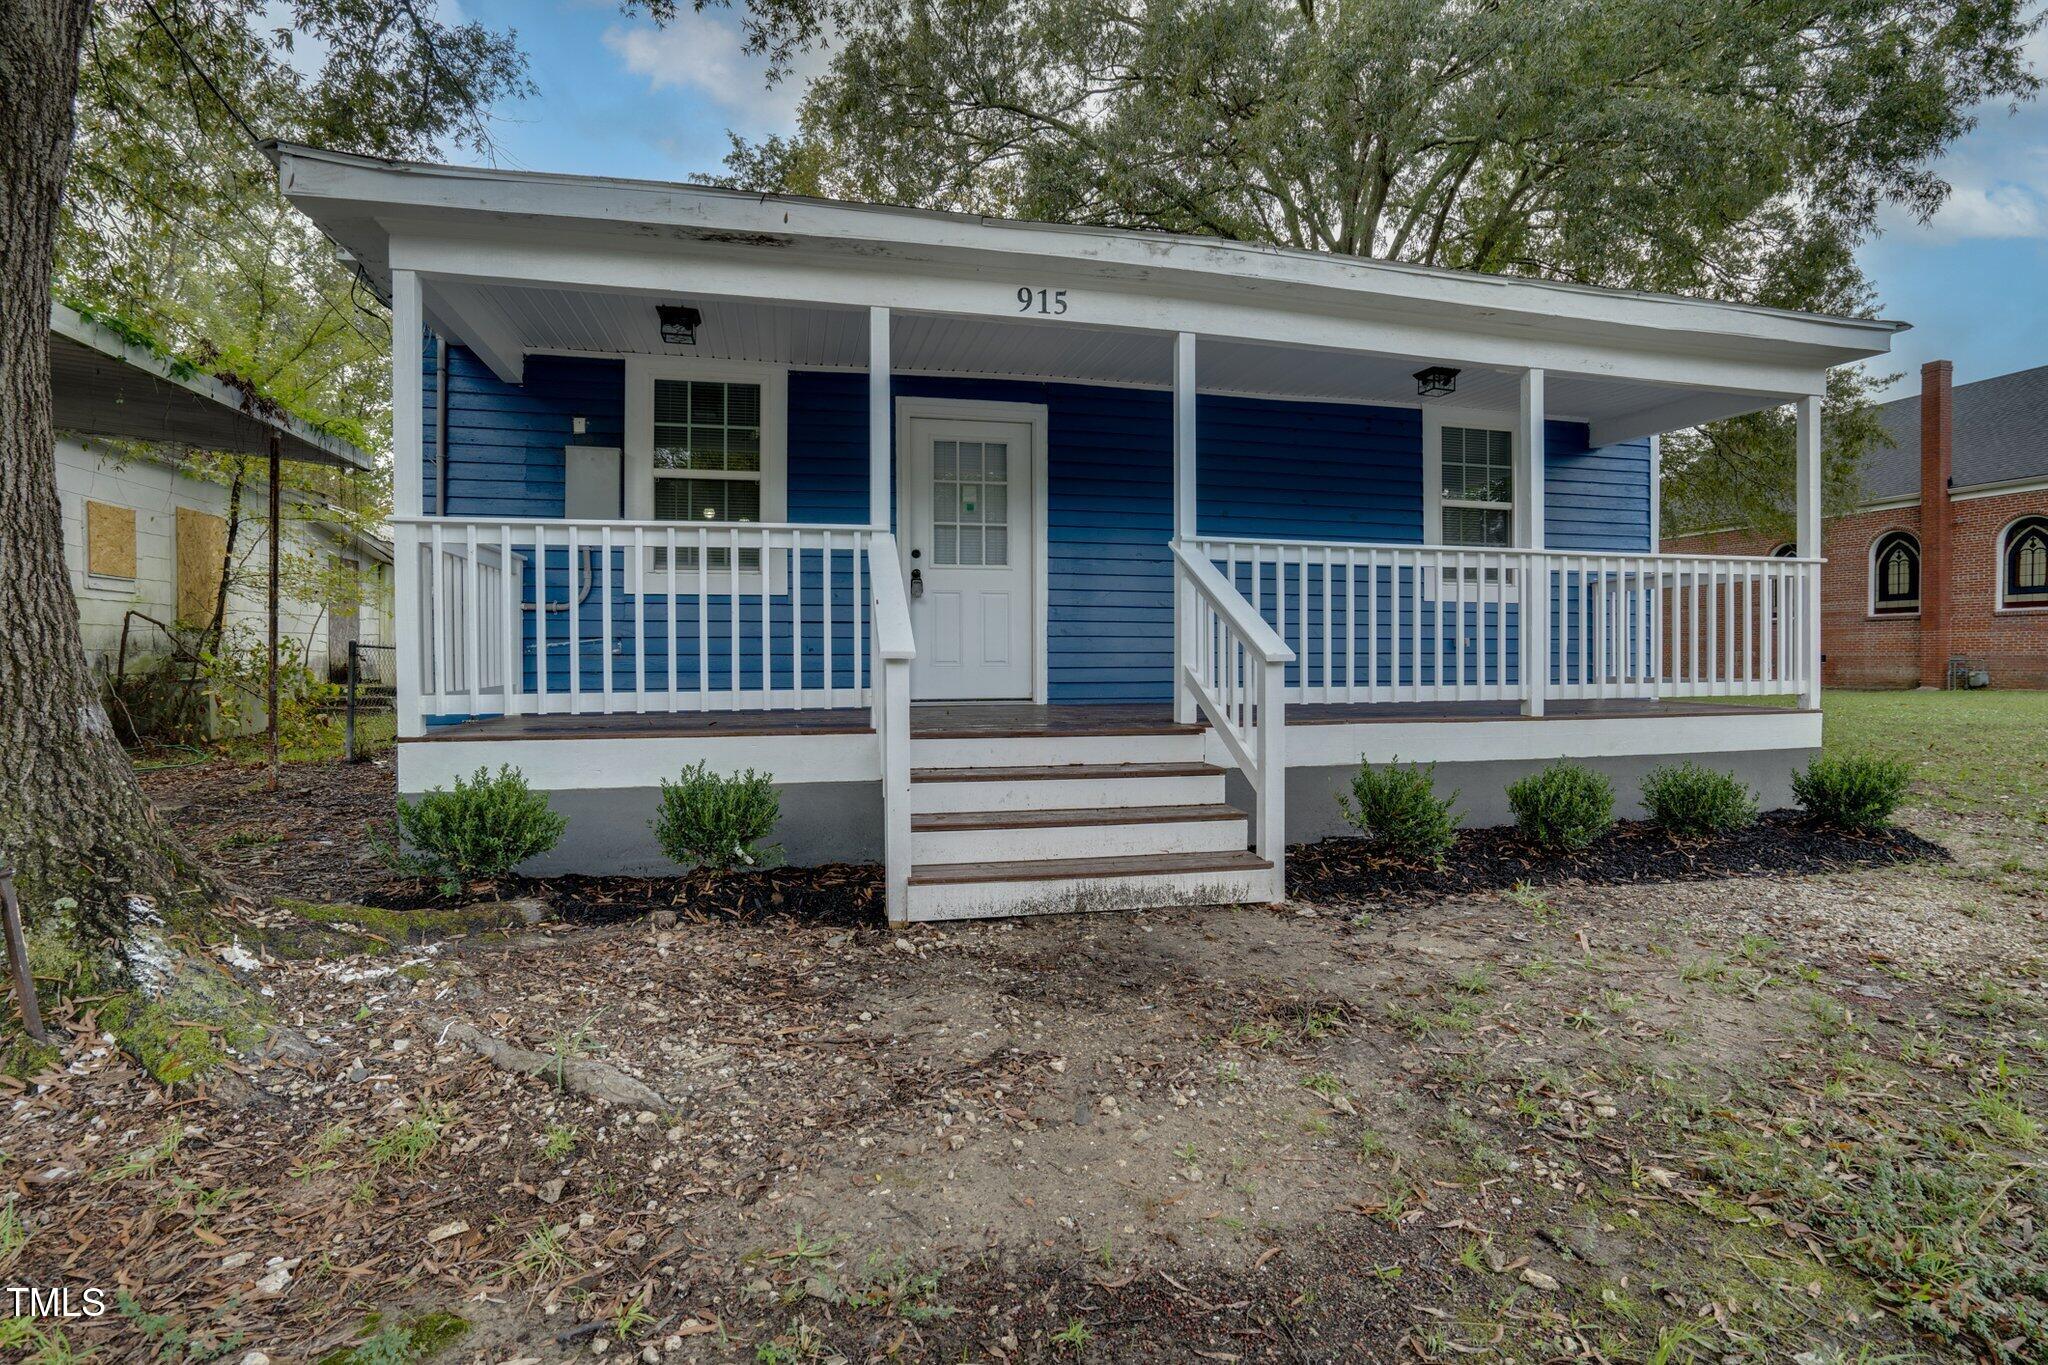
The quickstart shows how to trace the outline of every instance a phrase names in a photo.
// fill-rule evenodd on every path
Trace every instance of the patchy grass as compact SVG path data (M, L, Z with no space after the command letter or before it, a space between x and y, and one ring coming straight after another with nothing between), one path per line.
M2048 828L2048 691L1923 692L1909 691L1828 691L1823 693L1825 742L1829 750L1864 752L1903 759L1916 770L1912 800L1926 808L1957 813L1999 813L2040 829Z

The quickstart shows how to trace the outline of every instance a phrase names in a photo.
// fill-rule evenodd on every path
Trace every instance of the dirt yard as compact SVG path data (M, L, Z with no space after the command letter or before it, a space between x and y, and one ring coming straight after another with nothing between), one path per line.
M2048 979L2048 697L1994 713L1974 696L1832 700L1831 734L1908 751L1925 769L1909 824L1956 860L1597 886L1564 878L1428 896L975 924L889 933L874 914L709 913L672 895L642 905L577 890L502 927L422 943L401 914L355 904L390 892L359 835L390 797L382 769L304 764L277 800L247 791L248 773L168 771L149 780L170 819L259 896L245 940L276 1018L318 1045L307 1060L246 1060L198 1089L164 1090L90 1035L15 1095L0 1138L16 1196L0 1232L10 1282L123 1290L114 1313L61 1326L0 1326L27 1359L332 1361L831 1360L2041 1360L2048 1351L2048 1253L2043 1247ZM558 1085L572 1071L646 1089L623 1104L583 1098ZM474 1038L538 1053L543 1074L521 1075L480 1058Z

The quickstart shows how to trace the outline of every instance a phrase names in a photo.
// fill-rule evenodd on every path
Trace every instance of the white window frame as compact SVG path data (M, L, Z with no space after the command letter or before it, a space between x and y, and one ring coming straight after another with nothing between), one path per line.
M761 518L755 525L786 523L788 502L787 467L788 366L704 359L689 356L626 356L623 448L626 513L629 520L654 522L653 397L656 380L695 380L757 384L761 391ZM765 584L760 570L740 570L741 593L784 592L786 575L779 556L768 555L771 581ZM671 576L670 567L656 568L651 544L643 579L657 591L665 590ZM707 570L713 591L730 584L730 568ZM685 579L695 579L698 570L694 566L680 571ZM715 470L690 477L720 477ZM691 526L692 522L680 521L662 525Z
M1994 566L1994 612L1998 614L2027 615L2048 614L2048 603L2010 605L2007 601L2009 586L2007 582L2008 556L2011 535L2022 523L2045 514L2034 512L2023 512L2008 521L2001 529L1996 541L1996 558Z
M1445 545L1442 513L1446 507L1509 511L1510 537L1507 546L1495 547L1473 545L1454 547L1477 550L1509 549L1517 547L1521 505L1526 493L1519 476L1521 461L1517 450L1519 415L1513 411L1466 409L1430 405L1423 408L1423 431L1424 524L1421 544L1429 546ZM1503 432L1509 437L1513 497L1508 504L1484 503L1458 499L1446 500L1443 495L1442 433L1445 426Z
M1917 531L1901 526L1890 526L1880 531L1871 541L1866 553L1867 618L1873 620L1915 619L1921 615L1926 593L1924 545ZM1878 604L1879 575L1877 557L1879 546L1896 535L1910 536L1914 549L1919 596L1911 610L1900 609L1880 610Z

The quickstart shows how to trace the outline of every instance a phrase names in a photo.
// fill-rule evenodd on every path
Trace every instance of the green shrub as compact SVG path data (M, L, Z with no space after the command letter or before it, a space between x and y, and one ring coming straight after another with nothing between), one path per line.
M1822 754L1792 778L1792 790L1800 805L1815 818L1850 830L1880 829L1888 825L1910 784L1910 768L1901 760L1864 754Z
M1510 785L1507 796L1523 837L1538 848L1553 852L1578 852L1590 847L1613 823L1614 796L1609 780L1593 770L1561 760Z
M1642 803L1653 821L1674 835L1697 836L1729 832L1750 826L1758 816L1759 804L1752 792L1731 773L1721 772L1688 760L1656 768L1647 775L1642 786Z
M1336 798L1346 817L1371 847L1394 856L1438 865L1455 842L1458 822L1454 806L1457 793L1445 798L1436 797L1433 784L1435 766L1397 764L1378 769L1362 762L1352 779L1350 795Z
M436 876L450 895L470 883L503 877L522 861L552 849L563 834L567 820L552 811L545 795L532 791L521 773L507 765L494 778L482 767L469 780L457 779L452 792L435 788L414 801L398 800L397 823L403 839L417 854L400 853L386 848L387 860L407 874Z
M772 833L779 817L779 797L770 776L750 770L729 777L711 773L702 762L685 769L674 784L663 779L660 805L651 826L664 854L681 865L718 870L763 864L769 854L758 845Z

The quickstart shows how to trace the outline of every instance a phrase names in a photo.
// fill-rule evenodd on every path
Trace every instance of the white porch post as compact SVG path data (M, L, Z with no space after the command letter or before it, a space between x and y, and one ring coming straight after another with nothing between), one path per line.
M891 526L891 370L890 313L887 307L874 306L869 308L869 387L870 525L886 532Z
M399 519L423 514L423 316L419 278L413 270L393 269L391 280L391 310L393 509ZM400 737L418 737L425 729L421 706L422 682L432 654L423 631L418 528L400 519L393 526L394 574L394 624L399 660L395 687L397 732Z
M1175 337L1173 413L1174 499L1173 539L1176 544L1192 541L1198 533L1197 515L1198 501L1196 428L1197 336L1183 331ZM1196 701L1184 675L1195 644L1189 637L1194 618L1193 605L1189 598L1192 588L1180 583L1180 574L1176 571L1173 683L1174 715L1177 724L1192 724L1196 719Z
M1812 394L1799 400L1796 409L1796 553L1802 559L1819 559L1822 555L1822 397ZM1805 572L1805 599L1802 612L1803 638L1802 706L1817 711L1821 705L1822 638L1822 604L1819 566L1809 566Z
M1516 464L1515 545L1539 552L1545 548L1545 444L1544 439L1545 371L1533 367L1522 372L1514 453ZM1550 568L1546 557L1536 554L1527 557L1522 590L1521 669L1524 693L1523 712L1531 717L1544 715L1549 668L1551 631Z

